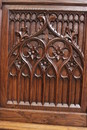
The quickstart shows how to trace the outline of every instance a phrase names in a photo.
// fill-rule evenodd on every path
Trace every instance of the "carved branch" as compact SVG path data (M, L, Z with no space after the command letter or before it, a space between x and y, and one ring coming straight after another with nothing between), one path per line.
M77 39L78 34L76 33L74 32L76 31L74 31L67 26L65 30L65 33L64 38L70 41L70 42L74 42L74 40ZM75 43L76 42L78 41L75 41Z
M15 33L16 35L19 39L19 41L24 41L22 40L26 37L29 37L28 33L28 29L26 25L25 27L21 27L20 31L16 31Z

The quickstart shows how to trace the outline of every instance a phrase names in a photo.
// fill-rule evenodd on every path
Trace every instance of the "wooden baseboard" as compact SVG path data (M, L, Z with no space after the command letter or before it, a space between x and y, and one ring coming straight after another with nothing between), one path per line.
M27 123L25 122L30 123L37 123L44 124L57 125L72 126L86 127L87 125L87 114L83 113L67 112L58 112L48 111L32 110L28 110L12 109L8 109L2 108L4 109L0 109L0 120L5 121L23 122Z
M87 130L87 128L77 127L62 126L60 126L54 125L56 126L50 125L46 125L34 124L26 123L12 122L4 121L0 121L0 130Z

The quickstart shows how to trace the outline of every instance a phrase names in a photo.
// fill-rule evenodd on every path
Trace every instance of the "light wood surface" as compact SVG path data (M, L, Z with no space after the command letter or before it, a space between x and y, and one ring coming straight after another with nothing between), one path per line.
M4 129L9 130L87 130L87 128L83 127L71 127L67 126L69 127L64 126L60 126L46 125L36 124L22 123L14 122L0 121L0 130Z

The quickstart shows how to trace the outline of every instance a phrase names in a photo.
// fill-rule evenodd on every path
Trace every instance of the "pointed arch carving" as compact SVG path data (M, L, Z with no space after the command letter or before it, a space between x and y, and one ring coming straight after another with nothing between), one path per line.
M27 77L29 82L28 84L27 82L27 88L29 87L28 91L29 91L27 98L27 101L25 95L22 99L18 98L16 102L20 104L21 100L23 103L28 102L30 106L31 105L38 105L38 103L45 106L46 104L50 105L52 102L54 106L58 106L60 104L67 104L69 108L72 104L76 105L77 104L81 105L81 93L83 78L82 73L83 75L84 61L83 63L84 58L84 54L80 48L77 44L77 38L78 34L73 30L71 30L67 25L64 34L60 34L57 30L56 31L52 25L52 22L57 21L57 17L56 14L51 14L48 16L41 14L37 15L34 15L33 17L33 21L35 21L34 18L36 18L39 23L40 27L37 31L37 32L29 34L29 32L27 26L22 27L20 30L16 31L16 36L17 38L16 43L9 53L9 60L8 64L9 72L10 76L15 77L13 76L15 75L11 74L11 69L14 65L15 66L17 70L16 72L18 77L18 82L20 85L21 79L21 75L25 78L24 81L24 88L25 86L25 82ZM48 35L41 35L46 31L47 33L50 32L50 36ZM78 88L79 90L79 96L76 95ZM75 97L72 97L72 92L75 93ZM72 82L74 82L74 91L73 89ZM64 95L64 90L65 88L67 92ZM23 68L25 68L25 73L23 72ZM66 95L64 100L63 96ZM20 94L18 95L21 95L21 91L19 92ZM59 17L61 20L62 15L61 17ZM51 98L51 94L52 92L52 96ZM38 95L39 93L39 97L38 99ZM79 86L79 88L76 87ZM40 69L37 68L39 67ZM34 85L37 84L36 86ZM40 91L39 89L40 86ZM60 98L59 96L60 93ZM10 100L12 99L7 99Z

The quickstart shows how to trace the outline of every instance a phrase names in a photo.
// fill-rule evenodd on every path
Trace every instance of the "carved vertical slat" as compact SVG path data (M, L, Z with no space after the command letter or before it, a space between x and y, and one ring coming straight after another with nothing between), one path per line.
M36 22L32 21L31 26L31 34L34 34L35 32L35 28Z
M23 98L25 104L26 100L26 77L24 77L24 100Z
M12 92L13 94L12 90L13 82L12 84L13 80L13 77L10 77L9 80L8 93L7 92L8 96L8 100L11 101L12 101Z
M76 85L75 80L76 79L72 78L72 82L73 82L71 90L71 95L72 99L71 97L71 103L74 104L75 102L75 87L76 87L75 83Z
M14 21L10 22L10 28L9 26L10 34L9 33L10 37L9 41L10 43L9 42L10 46L11 47L12 47L14 43L14 35L15 37L14 32L15 34L14 22L12 22Z
M71 93L72 81L72 75L70 75L69 82L69 95L68 104L70 107L71 101Z
M75 94L74 98L75 97L74 103L76 106L77 100L77 92L76 94L77 88L77 80L75 79L74 78L75 82Z
M82 84L78 78L76 81L76 86L75 99L75 104L80 104L81 103L80 98L81 94L82 96L81 89L81 84Z
M20 28L20 23L21 22L17 21L15 23L15 31L18 31ZM15 35L15 43L17 44L18 39L17 38Z
M85 54L85 45L84 41L85 41L85 15L84 14L80 16L80 20L82 24L83 22L83 35L82 42L83 43L82 45L82 50Z
M74 25L74 29L77 34L78 34L78 22L75 22Z
M25 27L25 13L23 13L22 12L21 17L20 27Z
M30 13L30 24L29 29L29 33L31 36L31 30L32 32L31 28L32 22L31 17L32 15Z
M59 22L58 17L56 21L57 21L56 25L57 23L56 27L57 33L58 31L58 20Z
M62 26L61 22L58 22L58 31L61 35L61 26Z
M38 82L39 78L37 78L36 83L36 98L35 101L37 105L38 102Z
M28 33L29 33L30 21L30 14L28 13L26 13L26 17L25 15L26 19L25 25L26 23L25 27L26 25L28 29Z
M58 92L58 103L62 103L62 86L63 88L62 84L63 86L62 79L61 77L59 80L58 87L59 91Z
M64 28L63 31L63 35L64 35L66 27L68 26L66 21L65 23L64 21L64 26L63 24Z
M25 27L25 22L23 20L20 24L20 27Z
M25 77L21 76L21 84L20 95L21 95L20 98L21 101L24 101L24 78Z
M35 100L33 100L37 103L42 101L39 99L41 99L40 95L41 91L42 84L41 86L40 79L42 77L38 77L39 74L40 76L41 72L39 68L39 66L37 66L36 71L35 75L36 74L35 79L32 80L34 80L33 91L33 96Z
M21 78L20 73L18 73L17 86L17 102L19 103L21 99L21 83L20 78L20 76Z
M28 21L27 20L26 25L28 28L28 32L30 35L30 22Z
M68 99L67 101L68 93L68 79L67 78L65 79L64 77L63 81L64 79L63 85L64 83L63 88L63 101L66 105L67 103Z
M30 81L30 99L29 100L31 105L32 101L32 94L33 96L32 92L33 94L32 88L33 79L32 81L33 78L32 77L34 76L31 76Z
M69 80L68 78L68 82L67 91L67 98L66 96L67 103L68 105L68 103L69 91L68 92L69 86Z
M13 82L12 89L13 93L12 91L13 95L13 101L17 101L17 77L15 77L17 76L13 77Z
M64 30L63 32L64 28L64 16L61 23L62 25L61 30L61 34L64 35Z
M38 20L37 23L37 32L40 28L40 24Z
M15 24L15 32L17 29L17 32L20 28L20 24L19 21L16 21Z
M37 84L36 91L36 103L38 103L38 98L39 94L38 96L39 86L39 79L38 77L36 84Z
M35 84L36 87L34 92L36 93L36 101L35 99L36 103L41 102L40 98L41 100L41 98L40 94L41 96L40 92L41 94L41 89L42 85L40 81L41 81L41 70L40 70L38 65L36 72L39 76L40 74L40 77L37 77L36 80L36 86Z
M73 26L72 22L69 22L69 28L72 29L73 27Z
M73 24L72 25L72 30L74 30L74 15L71 15L71 18L70 18Z
M56 106L59 100L58 99L59 88L58 85L59 87L58 82L58 77L56 77L56 81L55 94L55 104Z
M26 86L25 91L25 101L29 102L29 87L30 89L29 84L29 77L26 77L25 80L25 88Z
M37 102L37 98L38 94L37 96L38 86L38 78L36 78L36 83L34 92L35 94L35 99L36 105L38 101Z
M45 76L45 72L43 72L43 85L42 98L42 105L44 105L44 100L45 102L44 98L45 100L45 86L46 82L44 81L46 81Z
M48 102L49 92L49 78L47 76L46 80L46 84L45 93L45 102Z
M64 97L65 99L64 94L64 79L62 77L62 104L64 104Z
M85 47L84 52L84 66L83 77L83 81L82 85L83 85L82 93L81 104L83 111L87 111L87 94L86 96L87 90L87 85L86 87L87 81L87 14L85 14L84 17L84 34L83 39L84 49Z
M38 85L39 83L38 94L38 102L41 102L42 94L42 78L39 78L39 82Z
M62 96L61 101L62 105L64 102L63 101L64 95L63 91L64 87L64 79L62 77L62 91L61 98Z
M51 101L51 87L52 83L50 86L50 83L51 79L49 77L49 100L48 101L50 105Z
M33 85L32 90L33 91L32 96L32 101L35 102L36 100L36 90L38 86L37 87L37 82L38 78L36 76L33 81Z
M84 47L83 42L83 36L84 32L83 27L84 29L84 24L80 22L79 29L79 40L78 41L80 48L82 48L83 51L83 45Z
M50 80L50 102L53 103L54 103L54 92L55 84L55 80L56 79L52 78Z

